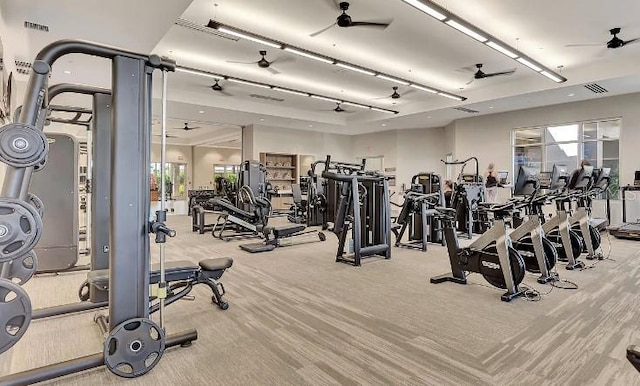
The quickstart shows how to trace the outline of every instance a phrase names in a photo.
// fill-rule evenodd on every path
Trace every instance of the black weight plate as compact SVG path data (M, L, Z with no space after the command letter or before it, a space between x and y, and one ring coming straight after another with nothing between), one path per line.
M110 332L104 344L104 358L106 367L116 375L127 378L133 378L146 374L161 360L165 347L165 335L163 330L152 320L144 318L134 318L121 323Z
M503 289L507 289L497 251L495 243L484 248L479 261L480 273L491 285ZM513 247L508 247L510 263L515 285L519 285L525 277L525 264L523 259L517 251ZM489 263L484 265L483 262ZM496 269L496 264L499 268Z
M8 350L21 339L30 324L32 311L30 300L26 292L20 286L5 279L0 279L0 354Z
M38 212L41 218L45 217L44 216L44 204L42 200L36 195L32 193L28 193L27 198L27 202L33 206Z
M14 167L27 167L36 165L42 163L48 152L49 147L47 138L42 132L31 125L23 123L11 123L0 128L0 160Z
M17 258L6 264L10 264L7 279L21 286L30 280L36 272L37 268L37 254L32 250L26 254Z
M0 263L8 262L18 257L26 254L34 248L41 236L43 227L42 220L36 209L29 203L15 199L7 198L0 198Z

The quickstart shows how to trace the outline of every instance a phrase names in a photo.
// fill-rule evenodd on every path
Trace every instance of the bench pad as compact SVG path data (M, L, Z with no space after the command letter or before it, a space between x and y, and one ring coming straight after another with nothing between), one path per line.
M224 257L222 258L206 259L199 262L199 266L205 271L211 271L224 270L230 268L233 264L233 259L229 257Z

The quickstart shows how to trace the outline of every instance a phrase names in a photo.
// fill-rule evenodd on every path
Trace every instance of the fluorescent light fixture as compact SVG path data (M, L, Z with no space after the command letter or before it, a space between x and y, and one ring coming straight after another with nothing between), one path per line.
M561 83L565 81L564 79L548 71L543 71L539 73L550 79L558 83Z
M371 71L363 69L353 66L337 62L334 64L339 67L347 69L353 71L368 75L375 75L375 73Z
M464 99L458 96L442 92L438 92L438 96L439 95L452 99L460 101L463 101Z
M252 41L261 44L280 49L282 46L278 44L242 33L236 31L225 27L219 27L218 30L220 32L238 37L244 39Z
M305 57L319 61L330 64L334 64L334 61L315 55L302 51L288 47L284 47L284 51L288 52Z
M432 8L418 0L402 0L405 2L410 5L431 16L441 21L444 21L447 17L447 16L436 10Z
M395 112L378 108L374 107L370 107L371 110L384 113L391 114L395 114Z
M445 22L445 23L452 27L481 42L486 42L488 39L482 35L474 31L462 24L454 20L449 20Z
M518 55L506 48L492 41L485 43L490 47L496 50L513 59L517 59Z
M518 58L517 61L526 66L538 72L542 71L542 68L533 63L526 59L522 58Z
M338 103L340 103L340 101L335 99L325 97L317 95L309 95L313 98L321 100L333 102Z
M270 86L256 83L232 78L228 78L228 82L229 81L242 84L258 87L269 89L272 87Z
M297 91L286 89L281 88L277 87L273 87L273 90L283 92L301 96L305 96L306 97L310 95L307 93Z
M366 109L369 109L369 106L354 103L348 102L343 102L345 101L341 102L341 105L345 105L355 107Z
M403 80L402 80L384 75L380 74L377 74L376 77L395 83L405 85L409 85L409 83Z
M430 89L429 88L414 84L410 84L410 87L416 88L416 89L424 91L430 93L436 94L438 93L436 90Z
M221 76L216 75L208 73L203 71L195 70L180 67L176 67L176 71L195 75L202 76L215 79L218 80L222 78Z

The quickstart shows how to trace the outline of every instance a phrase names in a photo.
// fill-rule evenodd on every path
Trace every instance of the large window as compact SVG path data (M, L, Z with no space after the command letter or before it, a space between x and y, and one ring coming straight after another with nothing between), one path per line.
M217 164L213 164L213 181L216 181L216 177L222 177L228 179L234 185L238 180L238 175L240 172L240 165L233 165Z
M541 171L550 171L554 164L567 166L571 170L578 167L582 159L586 159L596 167L606 167L611 168L610 198L618 198L619 176L619 138L621 126L621 119L606 119L608 120L590 121L563 125L518 129L513 131L514 171L521 165L533 167Z

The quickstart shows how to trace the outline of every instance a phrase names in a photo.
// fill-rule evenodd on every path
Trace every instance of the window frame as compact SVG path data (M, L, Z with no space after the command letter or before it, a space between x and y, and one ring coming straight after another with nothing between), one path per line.
M577 161L573 168L577 168L580 160L584 159L584 144L589 143L597 143L597 163L600 164L607 161L618 161L618 179L622 173L620 161L620 138L623 128L623 122L622 117L611 117L607 118L593 119L563 123L549 124L515 128L511 130L511 156L512 160L511 165L513 175L515 176L517 172L516 167L516 148L522 148L535 147L540 148L541 158L540 162L541 168L545 168L548 161L547 156L547 147L551 145L568 144L572 144L576 143L578 147ZM571 126L578 125L578 139L566 141L551 141L548 137L548 127ZM541 137L540 142L529 144L516 144L518 131L532 130L541 129ZM618 138L599 138L600 124L612 121L618 121L619 125ZM603 143L617 141L618 145L618 158L604 158L603 149ZM596 124L596 136L592 139L584 139L584 125ZM619 190L616 193L611 195L610 199L619 199Z

